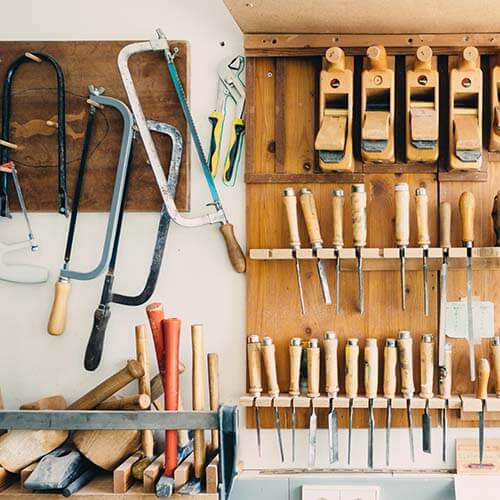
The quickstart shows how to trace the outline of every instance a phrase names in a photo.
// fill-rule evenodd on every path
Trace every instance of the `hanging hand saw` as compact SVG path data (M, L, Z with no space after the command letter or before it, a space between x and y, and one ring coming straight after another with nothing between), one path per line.
M114 98L101 95L104 89L91 86L88 102L91 105L85 135L78 176L75 186L75 190L63 266L61 270L59 279L55 286L55 296L48 324L48 332L53 335L61 335L65 328L68 299L71 286L70 279L85 280L90 280L99 276L109 264L111 258L112 246L117 231L120 208L123 197L133 135L133 117L128 107L122 102ZM120 113L123 121L123 130L120 151L116 173L110 210L101 257L99 262L95 268L88 272L74 271L69 268L77 217L83 184L83 180L87 164L96 108L107 106L112 107Z
M168 41L158 29L159 38L144 42L133 43L124 47L120 52L118 58L118 65L121 76L144 146L165 205L170 216L177 224L188 227L193 227L218 223L224 238L230 260L235 271L242 273L246 267L245 257L235 237L233 225L228 222L204 152L184 92L181 82L174 63L175 51L171 51ZM142 109L128 65L128 60L132 55L151 51L155 52L164 51L166 59L168 70L180 104L191 134L212 198L212 204L217 211L204 215L191 218L185 217L178 212L174 199L170 193L165 175Z

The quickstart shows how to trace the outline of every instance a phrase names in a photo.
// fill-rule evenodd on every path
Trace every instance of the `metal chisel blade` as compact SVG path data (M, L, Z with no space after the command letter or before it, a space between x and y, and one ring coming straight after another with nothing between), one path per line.
M316 261L322 292L325 304L330 305L332 304L330 292L324 263L321 259L317 258Z
M406 308L406 269L405 254L405 250L403 247L400 251L400 277L401 295L401 299L402 309L405 310Z
M259 456L260 457L262 456L261 451L261 435L260 416L260 412L259 407L255 406L254 406L255 410L256 431L257 436L257 440ZM255 401L254 404L255 405Z
M298 259L299 258L295 257L295 263L297 280L299 295L301 309L302 315L305 315L305 309L304 296L302 283L301 278L300 264Z
M374 427L373 404L373 399L369 399L369 410L368 415L369 419L368 428L368 467L373 470L373 441Z
M336 265L335 263L336 269L336 313L340 315L340 255L339 250L335 250L336 260Z
M356 248L357 264L358 289L358 308L360 313L364 313L364 292L363 273L363 269L361 252L361 248Z
M431 416L429 412L429 400L426 400L426 405L425 410L422 416L422 446L423 452L427 453L431 453L431 436L432 420Z
M472 297L472 258L470 254L471 249L467 249L468 254L467 256L466 277L467 299L467 325L469 349L470 367L470 375L471 381L475 381L476 377L475 370L475 354L474 345L473 322Z
M427 316L429 315L429 304L428 281L428 273L429 269L428 264L428 250L424 248L423 259L423 268L424 290L424 315Z
M447 439L448 417L448 399L445 402L445 407L441 410L442 428L442 461L446 463L447 457Z
M410 450L412 461L413 463L415 460L415 453L414 444L413 427L412 418L411 403L411 399L407 399L407 420L409 435Z
M348 465L350 465L351 457L351 447L352 433L353 411L353 401L351 398L349 401L348 420L349 420L348 439Z
M332 406L328 415L328 428L329 450L329 460L331 464L336 463L339 459L338 434L338 422L336 409Z
M314 467L316 459L316 452L317 430L317 418L316 413L314 407L312 407L309 425L309 448L308 463L308 467L310 468Z
M283 462L285 461L284 454L284 450L281 432L280 417L279 411L278 407L274 406L275 412L275 425L277 433L279 448L280 449L281 461Z
M295 462L295 445L296 425L296 408L294 403L294 399L292 397L291 408L292 432L292 462Z
M446 260L444 260L441 267L440 280L440 301L439 324L439 336L438 343L439 341L438 354L438 366L444 366L445 361L444 358L444 347L446 343L446 314L447 292L447 280L448 264Z
M391 435L392 417L392 400L388 398L387 402L386 423L386 466L390 466L390 439Z
M481 466L483 462L484 452L484 430L485 410L486 402L484 399L482 402L482 409L480 413L479 414L479 459Z

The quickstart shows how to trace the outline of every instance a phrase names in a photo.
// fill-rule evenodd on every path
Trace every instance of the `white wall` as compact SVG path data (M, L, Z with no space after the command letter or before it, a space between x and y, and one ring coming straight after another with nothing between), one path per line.
M56 338L46 334L46 323L52 299L52 288L62 261L67 222L62 216L51 214L32 214L32 222L42 251L37 255L21 255L14 257L17 262L38 262L50 268L50 282L41 286L23 286L0 282L1 305L0 386L8 409L49 394L63 393L70 401L123 365L124 360L134 355L133 326L146 320L143 307L131 308L113 305L102 365L94 374L83 369L83 356L91 326L93 312L99 300L102 279L91 282L74 281L67 330L63 336ZM0 36L3 40L127 39L148 39L156 27L161 26L170 38L185 39L191 42L191 100L193 113L202 137L208 138L207 116L215 104L216 88L216 66L223 57L241 52L243 36L220 0L72 0L15 0L1 14L9 20L3 24ZM190 323L205 324L205 350L220 352L222 395L225 401L234 403L245 388L245 291L244 277L233 272L226 258L224 245L215 227L188 229L173 226L170 231L165 262L154 299L164 303L167 315L180 317L183 322L182 357L190 372ZM126 214L116 280L116 290L133 293L141 288L148 270L158 216L154 214ZM106 219L106 214L80 214L77 240L72 262L75 268L87 269L95 262L100 251L94 235L103 235ZM254 430L242 434L242 457L248 467L279 465L275 434L271 430L264 433L264 458L259 460L256 453ZM220 183L221 195L227 212L235 226L240 241L244 243L244 188L241 174L235 187L227 188ZM198 163L192 154L192 203L194 211L204 211L203 205L210 200ZM407 432L403 429L393 432L393 461L395 466L408 466ZM17 214L13 221L0 220L2 241L14 241L25 236L22 218ZM355 432L353 465L365 466L366 430ZM425 457L418 451L418 466L440 467L440 433L435 430L433 457ZM298 466L306 466L307 432L299 432ZM327 466L326 432L320 430L318 465ZM376 464L383 465L384 436L381 430L376 436ZM190 397L190 376L184 375L182 381L186 405ZM345 432L341 436L341 465L345 465ZM416 448L420 450L420 430L415 430ZM289 457L289 431L283 431ZM476 436L475 432L462 430L460 436ZM452 460L453 439L449 441ZM457 434L451 430L450 439Z

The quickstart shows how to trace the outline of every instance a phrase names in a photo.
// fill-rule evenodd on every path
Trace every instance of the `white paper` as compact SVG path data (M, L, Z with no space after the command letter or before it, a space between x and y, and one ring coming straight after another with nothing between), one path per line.
M473 316L473 332L476 345L481 342L481 338L489 338L494 336L494 310L493 303L485 301L472 301ZM468 338L467 327L467 302L464 300L456 302L448 302L446 305L446 336L453 338Z

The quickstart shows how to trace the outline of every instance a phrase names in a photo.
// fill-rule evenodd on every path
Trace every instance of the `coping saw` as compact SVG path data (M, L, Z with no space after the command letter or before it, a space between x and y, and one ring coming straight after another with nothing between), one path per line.
M112 246L117 229L119 216L124 190L133 135L133 117L128 107L122 102L117 99L101 95L105 89L90 86L88 102L90 106L89 116L84 141L80 165L75 190L63 266L61 270L59 279L55 286L55 296L48 324L48 332L53 335L61 335L65 328L68 299L71 286L70 279L85 280L91 280L99 276L109 264L111 258ZM95 268L86 272L74 271L69 268L75 229L84 175L88 158L96 108L105 106L112 107L120 113L123 121L123 131L110 210L101 257L99 262Z
M148 41L129 44L120 51L118 58L118 65L124 87L126 91L134 116L136 124L140 134L157 183L159 187L164 203L171 218L179 225L189 227L195 227L207 224L220 224L220 230L224 237L229 257L235 271L242 273L246 268L245 257L234 235L233 225L228 222L204 152L184 92L181 82L174 63L175 50L171 51L168 41L160 30L156 30L159 38ZM212 198L212 204L217 212L190 218L185 217L178 212L175 201L169 190L166 178L154 143L145 118L128 65L128 60L132 55L151 51L156 52L163 51L166 58L168 70L181 107L189 128Z

